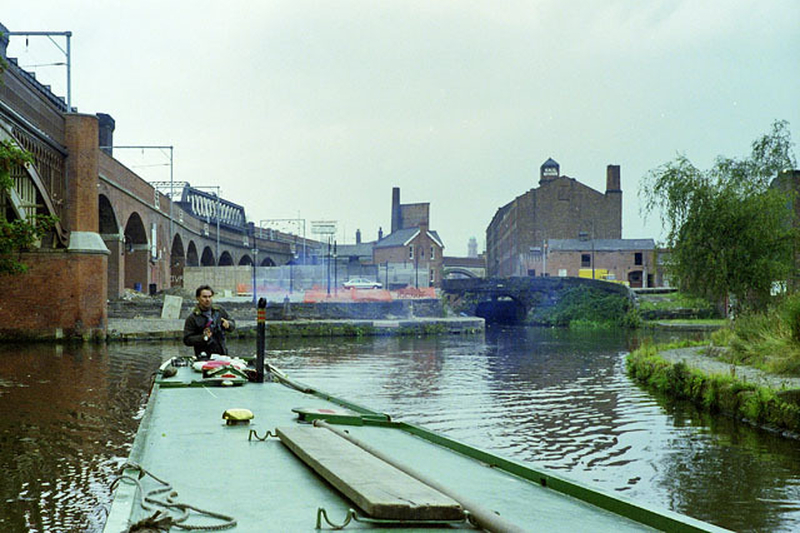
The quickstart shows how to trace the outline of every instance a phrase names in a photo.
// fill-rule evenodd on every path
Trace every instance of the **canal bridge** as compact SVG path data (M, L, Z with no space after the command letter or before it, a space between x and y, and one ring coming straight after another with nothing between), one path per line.
M113 134L115 123L110 114L79 114L6 55L7 31L0 23L0 58L7 63L0 76L0 141L25 149L33 158L33 164L11 168L12 190L0 198L6 219L35 220L37 216L50 215L58 219L54 229L41 240L40 246L20 255L28 270L24 275L3 279L6 304L0 307L0 335L45 336L104 336L107 318L106 301L123 293L126 288L155 291L182 285L184 266L281 265L291 262L303 249L302 238L258 228L246 221L245 208L204 188L190 186L191 181L209 182L208 176L187 176L188 182L149 183L114 158Z
M581 286L588 287L611 294L619 294L629 298L631 292L625 285L592 279L573 277L511 277L507 278L494 278L446 279L442 281L442 292L464 313L505 322L521 322L533 308L551 307L556 304L568 289Z

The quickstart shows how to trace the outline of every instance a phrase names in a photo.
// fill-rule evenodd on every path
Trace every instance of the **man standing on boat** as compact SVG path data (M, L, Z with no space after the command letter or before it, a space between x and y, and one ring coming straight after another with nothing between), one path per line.
M227 348L225 340L225 332L235 330L235 322L224 309L212 303L214 292L209 285L202 285L196 289L197 304L185 321L183 340L185 345L194 347L195 356L199 356L202 352L208 355L214 354L227 355Z

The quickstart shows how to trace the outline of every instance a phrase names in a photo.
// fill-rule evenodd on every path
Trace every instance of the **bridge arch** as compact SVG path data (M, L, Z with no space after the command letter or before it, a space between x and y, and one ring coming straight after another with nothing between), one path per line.
M244 254L239 261L238 265L241 266L248 266L253 265L253 261L249 254Z
M509 294L498 294L489 299L478 302L475 308L475 316L481 317L488 323L516 324L524 322L529 309L526 304L514 296Z
M268 267L277 266L272 258L266 257L261 261L260 266L264 267Z
M133 289L144 290L147 285L148 275L148 263L149 249L147 235L144 224L141 217L137 212L133 212L129 217L125 227L124 236L124 261L125 265L124 270L125 274L124 283L124 287Z
M479 276L470 270L466 268L458 267L448 267L445 272L444 277L448 279L478 278Z
M117 298L124 287L124 283L120 266L120 257L124 253L117 215L108 197L102 194L98 194L98 232L110 252L108 259L107 270L107 286L108 298Z
M233 258L228 250L222 252L220 256L218 266L234 266Z
M199 266L199 258L196 245L195 245L194 241L190 241L187 248L186 257L186 266Z
M170 256L170 286L183 286L183 274L186 261L183 242L179 234L176 234L173 239Z
M212 251L210 247L204 247L200 261L200 266L215 266L216 262Z

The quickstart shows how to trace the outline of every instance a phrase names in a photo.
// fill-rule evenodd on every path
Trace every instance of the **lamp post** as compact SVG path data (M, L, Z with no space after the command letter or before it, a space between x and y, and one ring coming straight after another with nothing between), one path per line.
M419 255L419 251L415 249L414 253L415 265L415 288L419 288L418 279L418 271Z
M208 189L214 191L210 194L214 195L215 201L216 235L216 259L217 265L219 264L220 254L220 220L221 198L221 188L218 186L194 186L193 189ZM206 218L211 218L208 214Z
M337 250L337 242L338 241L334 240L333 251L334 273L334 292L335 296L338 296L338 273Z
M330 262L331 256L331 242L329 236L327 246L327 270L326 268L327 274L327 295L330 296L331 290L331 266Z
M257 289L256 276L258 248L256 246L251 250L253 254L253 273L252 277L253 287L253 303L256 304L257 302Z

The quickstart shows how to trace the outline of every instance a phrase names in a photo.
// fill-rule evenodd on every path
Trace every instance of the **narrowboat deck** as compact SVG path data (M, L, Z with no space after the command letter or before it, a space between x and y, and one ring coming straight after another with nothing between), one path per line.
M582 531L724 531L717 527L672 512L654 509L479 450L406 423L392 422L390 417L327 395L292 380L275 368L270 368L271 381L233 386L210 386L188 367L180 366L173 377L157 376L124 476L119 480L105 531L118 533L162 509L175 518L188 511L182 526L220 527L231 524L223 518L205 515L180 506L184 504L235 519L234 531L313 531L344 523L353 509L359 521L351 520L346 529L378 531L430 531L432 527L467 530L480 530L452 509L450 494L443 496L447 512L420 508L419 501L430 497L420 495L413 479L407 488L400 479L407 474L374 474L379 470L362 455L370 452L343 445L343 452L327 453L337 442L353 436L365 447L374 449L456 494L468 516L479 517L478 506L501 522L495 530ZM222 413L233 408L246 408L255 416L247 423L227 425ZM177 495L168 509L152 502L166 501L170 489L142 471L170 484ZM390 504L375 505L361 498L360 491L388 499ZM293 435L306 451L290 450L286 435ZM318 428L308 423L313 419L327 421ZM401 510L403 501L411 501L411 510ZM306 463L299 455L319 456ZM373 512L372 522L365 507ZM325 463L311 468L315 461ZM397 477L397 483L385 481Z

